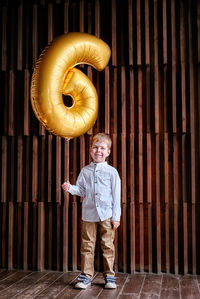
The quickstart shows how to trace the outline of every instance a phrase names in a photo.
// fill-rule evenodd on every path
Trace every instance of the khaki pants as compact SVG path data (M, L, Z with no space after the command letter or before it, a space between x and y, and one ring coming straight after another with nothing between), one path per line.
M97 222L90 222L82 221L82 232L81 255L81 268L82 274L92 278L94 274L94 256L96 241L97 231L97 227L99 225L101 246L103 252L104 274L103 272L104 277L107 276L113 276L116 274L113 270L115 254L114 241L115 232L112 228L111 219L106 219L108 220Z

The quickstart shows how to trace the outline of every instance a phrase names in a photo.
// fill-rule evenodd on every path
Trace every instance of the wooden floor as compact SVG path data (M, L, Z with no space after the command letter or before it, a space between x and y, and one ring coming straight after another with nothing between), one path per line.
M117 290L108 290L104 289L104 281L101 273L97 273L94 278L92 285L85 290L78 290L74 288L75 281L80 272L68 272L66 273L54 271L35 272L25 271L10 271L0 269L0 298L6 299L7 298L60 298L79 298L83 299L100 298L117 298L121 299L138 298L171 298L186 298L184 299L200 298L200 276L185 276L166 274L129 274L117 273Z

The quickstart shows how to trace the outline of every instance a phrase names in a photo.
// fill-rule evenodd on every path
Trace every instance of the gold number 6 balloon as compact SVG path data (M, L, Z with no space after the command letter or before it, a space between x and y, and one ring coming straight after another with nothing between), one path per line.
M100 71L104 69L108 63L111 52L109 46L103 41L95 36L85 33L71 32L73 33L64 34L53 40L51 44L44 49L37 62L32 76L31 85L31 99L32 107L37 118L47 130L54 134L68 139L76 137L81 135L88 131L94 124L96 120L98 112L98 98L96 90L94 86L87 76L79 70L73 67L79 64L88 64ZM68 95L72 97L73 103L72 107L67 107L63 101L63 95Z

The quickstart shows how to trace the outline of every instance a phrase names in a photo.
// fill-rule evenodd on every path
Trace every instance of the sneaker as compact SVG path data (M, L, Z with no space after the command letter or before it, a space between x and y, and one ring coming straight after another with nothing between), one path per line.
M78 278L78 282L76 283L75 288L81 289L85 289L89 286L91 285L91 280L90 278L86 276L81 274Z
M116 278L113 276L106 276L105 279L105 288L110 289L115 289L117 287L116 284Z

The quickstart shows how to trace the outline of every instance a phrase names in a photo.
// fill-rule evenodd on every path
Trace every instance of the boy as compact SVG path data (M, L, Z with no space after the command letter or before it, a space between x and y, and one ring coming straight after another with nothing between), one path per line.
M99 225L100 233L101 246L103 253L105 288L116 289L115 274L113 270L115 249L114 246L114 239L115 231L120 224L121 208L121 182L117 170L106 162L106 158L110 155L111 147L112 143L110 137L100 132L93 137L90 149L90 154L93 161L87 166L83 167L79 175L75 186L65 182L62 186L65 192L69 192L73 195L84 197L82 204L82 231L81 236L82 240L81 245L81 274L78 278L78 282L74 287L84 289L90 285L94 272L94 254L97 231L97 227Z

